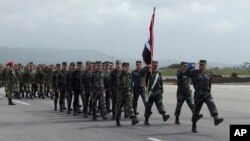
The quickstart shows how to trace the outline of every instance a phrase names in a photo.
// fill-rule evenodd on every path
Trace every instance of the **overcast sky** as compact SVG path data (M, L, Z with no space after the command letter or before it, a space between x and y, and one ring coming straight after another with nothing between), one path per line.
M145 43L149 35L148 29L153 9L156 5L155 29L155 59L162 59L196 61L200 59L206 59L210 62L214 62L228 64L236 64L245 62L250 60L250 0L0 0L0 46L15 47L33 47L60 48L67 49L71 48L80 49L92 49L101 51L109 54L115 56L127 58L137 58L141 59L141 54Z

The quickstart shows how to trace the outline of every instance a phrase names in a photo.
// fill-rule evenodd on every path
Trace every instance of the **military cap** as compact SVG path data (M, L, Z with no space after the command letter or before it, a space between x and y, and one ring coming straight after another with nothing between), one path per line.
M207 60L201 60L200 59L199 64L207 64Z
M20 63L18 63L18 66L22 66L22 64Z
M56 66L60 66L62 65L58 63L57 65L56 63Z
M88 65L92 64L94 62L88 61L87 60L85 64Z
M120 60L116 60L116 64L119 64L117 65L121 64L121 61Z
M75 66L75 62L71 62L70 65L71 66Z
M187 66L188 65L187 62L181 62L181 66Z
M109 61L105 61L104 63L103 61L103 64L108 65L109 63Z
M99 65L103 63L101 61L97 61L96 60L95 64Z
M154 59L153 64L154 65L158 65L158 61L155 61Z
M115 63L112 62L110 62L108 63L113 65Z
M14 64L14 62L12 61L8 61L7 64L9 66L13 66Z
M62 66L67 66L67 62L62 62Z
M129 67L129 63L127 62L125 62L121 64L123 65L121 66L125 67Z
M141 64L143 62L141 61L136 61L136 64Z
M33 62L29 62L28 65L33 65Z
M79 62L78 60L77 65L82 65L83 64L80 60Z

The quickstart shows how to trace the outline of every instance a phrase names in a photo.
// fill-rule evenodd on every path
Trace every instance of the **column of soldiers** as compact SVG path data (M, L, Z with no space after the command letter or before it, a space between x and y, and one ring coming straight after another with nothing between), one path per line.
M144 115L145 119L144 124L150 126L149 119L152 113L151 109L154 103L164 122L170 118L163 105L163 82L161 74L158 70L158 62L153 60L152 64L142 68L142 61L136 61L136 69L129 73L129 63L119 61L118 59L115 63L115 69L112 62L103 62L99 61L93 62L87 61L84 69L82 61L76 63L72 61L68 67L66 61L61 64L52 65L48 66L44 65L38 65L37 67L31 62L24 66L20 64L15 65L14 62L8 62L5 68L0 64L0 86L5 87L6 95L9 101L9 105L15 105L12 101L12 97L19 98L31 98L36 97L44 99L50 97L54 102L54 110L57 111L59 106L59 111L62 112L67 109L67 114L71 114L72 110L74 116L82 113L86 119L91 115L94 121L99 117L106 121L108 114L112 112L112 119L116 121L116 126L121 126L120 120L122 111L125 118L130 117L132 126L138 123L137 115L139 114L137 107L139 96L142 99L145 110ZM179 118L184 101L186 101L192 113L192 131L196 133L196 124L203 116L200 112L203 102L207 104L212 117L214 117L214 124L218 125L224 120L218 117L218 113L211 94L211 75L206 69L207 60L200 60L199 65L199 69L189 68L186 62L182 62L180 70L177 73L177 103L175 113L175 124L180 124ZM193 99L190 87L191 79L195 90Z

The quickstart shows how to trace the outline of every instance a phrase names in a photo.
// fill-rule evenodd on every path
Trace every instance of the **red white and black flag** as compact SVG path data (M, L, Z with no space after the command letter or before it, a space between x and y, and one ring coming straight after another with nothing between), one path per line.
M151 64L153 57L154 41L154 37L153 30L154 24L155 12L155 8L154 6L153 14L151 20L150 26L149 29L150 35L148 40L145 44L144 49L142 53L143 61L147 64Z

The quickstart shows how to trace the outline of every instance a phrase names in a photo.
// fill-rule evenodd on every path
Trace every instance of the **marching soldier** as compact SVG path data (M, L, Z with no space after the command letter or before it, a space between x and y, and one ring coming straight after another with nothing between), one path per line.
M199 69L197 70L191 70L189 74L192 79L193 85L195 90L194 95L194 110L192 118L192 132L197 133L197 129L196 124L199 119L199 114L202 107L203 103L206 103L210 112L211 115L214 119L214 125L216 126L223 122L223 118L219 118L218 115L217 109L212 96L211 93L211 83L212 79L211 75L206 69L207 65L207 61L205 60L200 60L199 63Z
M25 68L25 70L23 76L23 80L24 88L26 95L25 97L28 98L33 99L32 92L31 94L32 90L31 92L32 83L31 68L32 67L28 64Z
M68 81L67 86L67 95L68 93L67 99L67 103L68 109L67 114L70 114L71 112L71 107L73 94L72 85L72 75L75 69L75 64L76 63L72 62L70 64L69 72L68 70L67 77L67 83Z
M139 96L141 96L144 106L144 108L146 104L145 99L145 91L144 86L145 88L144 80L145 82L144 76L141 75L141 68L142 62L140 61L136 61L136 70L132 71L132 75L133 89L133 104L134 114L136 115L138 114L137 109L137 107Z
M82 62L78 61L80 62L77 62L77 66L76 70L72 73L72 78L71 82L72 80L71 85L72 85L71 87L74 93L74 97L73 106L74 115L75 117L78 113L79 109L79 97L83 91L83 85L82 81L83 83L82 76Z
M110 77L110 83L112 94L112 119L116 119L115 118L116 113L115 115L116 110L115 112L116 106L116 100L117 102L116 98L118 90L117 84L121 73L121 62L120 60L116 60L116 67L112 72L111 70Z
M24 94L23 86L23 79L22 81L23 77L23 73L24 73L22 69L22 65L20 64L18 64L17 67L16 72L16 76L18 80L16 83L16 88L15 93L16 91L16 97L20 99L21 99L21 93L23 96L24 98L24 96L23 92Z
M10 105L15 105L12 101L12 95L14 91L14 86L16 82L17 81L18 81L16 76L15 71L13 67L14 67L14 62L10 61L7 63L8 69L7 67L6 80L7 93L9 104Z
M53 99L52 96L53 98L52 89L52 85L53 71L53 65L49 65L51 66L47 66L45 69L45 77L46 75L45 79L46 77L45 82L45 94L48 98L50 95L51 99Z
M45 75L44 70L42 65L38 65L38 68L35 75L35 81L38 88L38 97L44 99L45 99L44 94L45 94L44 87L45 79Z
M59 75L61 67L61 64L56 64L56 69L53 73L52 82L52 87L54 95L54 110L57 111L57 106L59 95L59 89L58 85L59 79Z
M108 113L112 112L111 111L110 107L111 103L110 99L113 97L111 97L111 93L110 80L109 82L110 78L109 63L110 62L104 62L103 64L104 68L103 66L104 70L104 85L106 97L106 108Z
M83 77L84 83L83 81L85 93L85 98L83 111L84 115L87 119L88 116L86 115L89 114L89 116L92 112L91 110L92 104L90 96L91 96L93 92L92 88L93 74L93 70L92 72L93 67L93 63L89 61L87 61L86 64L86 69L83 73Z
M147 65L145 68L143 68L142 72L146 72L148 76L148 84L145 85L149 87L147 88L149 91L147 96L146 99L147 105L146 103L145 118L144 125L150 125L149 120L150 115L152 114L151 110L154 103L155 103L156 106L158 111L162 116L164 122L168 120L170 116L171 115L166 115L166 112L164 106L162 102L163 98L163 91L164 93L162 77L160 72L158 70L157 72L158 65L158 61L153 61L151 68L150 67L151 71Z
M118 90L116 99L117 97L116 106L116 124L117 126L121 126L120 121L122 107L123 107L125 103L127 105L128 115L131 120L132 118L131 124L134 125L138 123L139 122L134 114L133 109L132 103L133 97L132 92L131 94L132 88L132 78L130 73L128 72L129 68L129 63L122 63L122 70L120 76L119 76L117 81L119 82L117 85Z
M96 69L93 73L93 86L92 103L92 108L93 120L97 120L96 109L97 111L97 101L99 98L100 102L101 113L103 120L105 120L107 119L106 114L107 116L106 105L105 95L104 88L104 74L102 70L101 71L102 66L101 61L96 61Z
M58 75L58 86L60 93L59 102L60 108L60 112L64 112L63 111L65 107L65 95L67 91L67 62L63 62L62 64L62 68Z
M186 100L187 104L192 112L193 114L194 108L193 100L192 96L192 92L190 88L190 78L189 78L187 73L188 65L186 62L181 62L181 67L179 71L177 73L177 87L178 85L177 94L177 103L175 113L176 118L175 123L176 124L180 124L179 115L180 117L181 108L184 102L185 102ZM199 115L199 119L203 117L203 115Z

